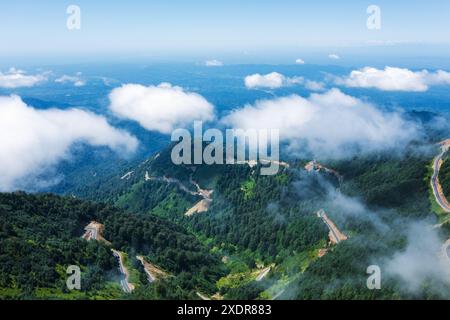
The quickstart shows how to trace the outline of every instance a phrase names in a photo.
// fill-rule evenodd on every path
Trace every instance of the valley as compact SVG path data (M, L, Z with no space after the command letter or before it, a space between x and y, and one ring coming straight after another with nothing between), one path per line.
M399 238L406 238L407 227L419 219L428 219L438 226L435 230L448 240L450 236L447 220L438 220L429 197L431 192L445 213L447 177L445 156L449 146L447 141L433 161L433 174L427 175L431 156L410 151L401 157L388 155L368 155L339 160L285 159L278 161L280 171L274 176L259 175L265 161L226 165L175 165L170 162L170 147L162 149L147 159L131 163L120 172L100 177L93 175L92 180L69 190L66 196L15 194L1 194L0 209L3 213L1 223L3 232L0 236L5 253L0 258L8 259L11 244L24 246L20 262L12 270L27 268L30 257L26 250L38 248L39 255L54 261L46 270L47 274L30 282L19 277L19 273L3 270L0 290L11 292L14 297L57 297L68 299L332 299L344 296L350 299L379 299L427 297L431 292L407 293L388 276L386 291L368 291L365 287L367 265L378 260L383 261L403 248ZM63 268L69 264L81 265L84 274L82 292L69 292L60 288L64 280ZM51 239L40 236L43 228L47 229L53 228ZM431 291L433 295L446 296L446 292ZM22 224L25 216L34 223ZM20 271L35 274L33 270Z
M198 290L203 298L219 293L226 298L247 294L246 298L288 298L293 287L309 278L316 265L326 265L330 259L340 259L339 255L346 255L348 250L354 254L361 255L359 246L374 238L378 246L388 243L399 232L393 224L388 227L393 229L381 240L369 222L357 217L342 219L341 209L334 207L327 195L332 189L343 196L350 195L359 187L358 194L373 204L384 205L385 198L377 198L392 188L401 194L402 202L390 203L399 209L398 219L403 219L405 224L410 218L401 216L402 212L411 216L426 215L428 205L426 184L416 182L424 178L427 159L412 155L400 161L388 158L370 162L371 170L362 170L366 166L364 157L355 163L346 162L323 164L316 161L299 163L292 162L284 166L280 173L272 177L258 177L258 165L201 166L163 166L169 152L163 150L156 156L130 170L136 175L127 181L117 204L122 207L121 197L134 198L144 186L146 190L142 204L132 210L159 215L189 229L215 253L228 257L223 261L227 275L217 281L219 291L212 291L210 295ZM303 238L309 228L313 228L313 240L302 245L298 240L292 248L284 246L279 250L273 246L291 233ZM156 202L145 200L151 194L157 195L162 188L172 190ZM357 272L345 262L340 262L351 272ZM208 201L208 207L201 209L203 201ZM267 265L261 269L255 268L255 264ZM360 276L363 284L364 274L362 265ZM259 231L263 226L270 228L265 232ZM377 184L375 179L384 179L383 183ZM405 188L404 184L411 186L414 180L414 188ZM262 224L263 219L269 219L270 223ZM309 254L303 254L312 248L316 248ZM276 214L272 216L272 207L276 209ZM254 239L259 239L260 243L253 244ZM248 231L240 230L247 225ZM240 239L239 234L247 235ZM299 229L303 223L305 229ZM355 291L358 296L362 291ZM154 203L153 207L145 205ZM279 257L274 259L277 251Z
M0 19L4 25L0 80L0 300L29 301L110 301L106 307L130 313L124 302L142 300L147 313L156 315L161 307L164 318L241 316L245 318L277 317L287 303L302 316L309 301L393 301L450 300L450 41L450 2L409 0L408 5L382 1L370 5L351 0L344 3L309 1L222 1L118 1L107 6L87 0L68 5L48 1L27 1L1 1ZM326 309L312 305L315 314ZM84 316L93 314L80 306ZM337 316L337 308L326 308Z

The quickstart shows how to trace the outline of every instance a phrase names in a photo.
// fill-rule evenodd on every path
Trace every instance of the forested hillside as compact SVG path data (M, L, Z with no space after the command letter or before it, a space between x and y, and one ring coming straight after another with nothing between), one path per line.
M81 189L79 195L109 202L132 212L158 216L183 226L190 230L215 253L221 256L228 273L216 282L220 293L224 298L270 298L274 297L310 299L333 298L369 299L380 298L443 297L445 290L429 289L412 293L403 290L396 277L390 277L382 291L368 291L366 285L366 268L376 259L380 264L399 251L403 250L407 242L407 231L411 224L423 220L436 221L430 209L427 170L430 160L429 154L411 151L401 156L387 154L361 157L325 163L331 170L307 171L304 167L308 160L292 161L289 167L281 167L279 174L272 176L260 176L258 168L247 165L195 166L176 166L170 163L170 152L165 150L137 166L128 169L126 178L117 176L108 181ZM350 239L337 245L328 245L328 228L315 214L322 208ZM196 185L212 192L212 201L207 211L187 216L186 212L203 198L196 192ZM271 269L263 281L255 281L256 277L265 268ZM431 289L436 284L431 278Z
M426 156L410 155L402 158L390 157L382 157L366 159L354 159L350 162L342 162L333 164L345 177L341 192L357 198L347 203L358 206L353 215L344 219L336 217L345 227L354 231L354 236L347 241L337 246L333 253L313 262L297 282L289 287L285 297L305 299L383 299L446 298L450 293L450 288L433 278L428 278L422 288L414 290L406 290L395 276L385 275L382 290L367 291L366 282L366 267L374 263L380 265L391 258L399 250L403 250L407 241L407 231L410 226L418 221L437 221L431 211L428 199L428 189L429 181L425 180L429 160ZM365 202L365 207L359 206Z
M130 256L140 254L169 272L173 276L158 283L157 288L153 293L153 298L195 298L195 290L214 292L216 279L224 273L219 260L208 252L208 249L182 228L155 216L128 214L109 206L49 195L29 195L22 193L0 194L0 292L3 297L44 298L120 298L122 293L118 284L117 263L111 252L111 247L124 251ZM112 246L96 241L87 241L81 238L85 226L92 220L99 221L105 225L104 237L110 241ZM65 282L67 277L66 270L69 265L78 265L82 270L82 290L68 292ZM142 277L142 285L146 285L145 277ZM134 294L139 298L139 290Z
M439 179L443 189L444 195L448 198L446 199L450 199L450 156L448 153L445 158L439 173Z

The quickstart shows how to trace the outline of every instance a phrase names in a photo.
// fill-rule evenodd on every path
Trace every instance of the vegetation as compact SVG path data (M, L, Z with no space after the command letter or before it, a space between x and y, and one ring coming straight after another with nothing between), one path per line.
M450 289L443 284L425 283L421 289L413 293L403 290L398 278L385 275L382 290L366 290L366 267L376 262L380 263L406 247L406 229L413 221L426 220L431 224L437 220L430 209L428 171L429 157L412 152L402 155L374 155L323 163L339 172L343 179L337 178L331 171L307 172L302 168L307 160L292 161L289 169L283 168L274 176L259 175L260 165L251 168L247 165L193 166L171 165L169 148L151 159L125 170L131 173L124 178L123 174L77 188L76 195L92 200L104 202L108 205L49 195L0 194L0 296L7 297L83 299L119 298L142 299L198 299L197 291L209 296L219 294L227 299L265 299L277 296L290 299L357 299L444 298L450 294ZM110 251L111 247L126 253L126 264L136 289L131 295L123 295L117 281L117 264ZM68 292L65 288L65 270L68 264L78 264L83 270L83 292ZM328 228L315 213L322 208L349 239L336 245L328 244ZM83 229L93 219L105 225L104 236L112 245L80 239ZM214 189L211 205L207 211L187 217L183 214L202 198L197 192L196 183L204 189ZM169 276L150 284L140 263L134 258L141 255L167 272ZM448 160L441 170L444 192L448 192ZM270 265L272 270L263 280L256 281L259 271ZM446 225L442 231L444 235L450 234ZM319 249L327 253L319 257Z
M117 277L117 263L108 245L97 241L86 241L81 238L85 227L90 221L95 220L105 224L104 237L111 241L113 247L130 253L130 257L134 257L136 252L149 256L165 269L177 275L166 284L170 287L175 286L182 288L184 295L192 297L192 292L196 287L208 292L213 292L215 280L223 275L219 260L211 255L206 248L182 228L153 216L141 216L125 213L109 206L49 195L29 195L22 193L13 194L0 194L0 287L5 296L32 298L116 298L121 296L118 284L110 285ZM66 287L66 270L69 265L78 265L82 271L82 292L69 292Z
M448 152L447 154L444 158L444 161L440 170L439 175L439 179L442 186L444 195L449 199L450 199L450 155Z

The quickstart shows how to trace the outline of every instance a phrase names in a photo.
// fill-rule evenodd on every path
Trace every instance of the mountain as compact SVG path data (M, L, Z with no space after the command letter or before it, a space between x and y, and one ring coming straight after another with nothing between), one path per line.
M156 299L175 298L184 299L196 297L195 290L201 290L206 293L214 292L214 286L210 287L224 272L218 257L213 254L190 233L181 227L152 215L127 214L121 210L102 204L96 204L67 197L60 197L48 194L30 195L24 193L0 194L0 294L3 298L88 299L116 299L124 296L118 282L120 275L117 271L118 264L110 249L119 250L126 255L130 278L136 289L133 295L139 299L141 292L145 292L145 297ZM157 266L170 275L150 288L143 269L133 256L142 255L146 260ZM66 287L66 270L69 265L76 265L82 269L81 291L68 291ZM82 238L86 227L92 220L103 225L102 236L106 241L88 241Z
M78 189L74 194L94 200L107 202L131 213L159 217L191 230L200 241L221 257L228 273L215 283L219 297L248 299L263 298L336 299L382 299L444 297L449 295L448 287L441 288L432 277L424 279L428 286L421 290L405 290L399 278L391 274L385 276L385 290L369 291L366 286L366 268L375 261L385 265L407 246L409 228L420 220L433 225L437 219L430 205L429 168L432 157L430 152L418 152L423 146L411 146L404 155L382 154L362 156L350 159L320 163L308 163L309 159L288 161L274 177L259 175L260 165L173 165L170 158L170 147L137 165L108 180ZM330 235L330 224L346 237L344 241L334 241ZM326 211L327 224L315 214L322 210ZM449 238L448 229L439 230L441 239Z
M450 155L447 153L441 168L439 178L440 179L444 194L449 200L450 196Z
M6 298L104 299L409 299L447 298L450 294L446 271L440 268L443 257L438 255L444 242L450 237L450 228L431 191L432 163L439 150L431 141L438 141L445 130L440 128L420 141L416 141L398 151L364 154L339 160L302 159L283 153L278 174L269 176L260 175L260 170L268 161L248 162L231 165L174 165L171 159L172 144L145 160L119 161L100 150L86 152L80 149L82 160L68 165L70 173L54 191L67 195L11 193L0 194L0 296ZM82 272L81 291L69 291L66 286L67 268L72 265L80 267ZM382 270L383 290L367 289L368 267L376 265ZM433 126L436 117L424 112L409 114L424 126ZM448 194L448 160L444 160L439 176L444 192ZM410 265L408 272L404 272L404 265Z

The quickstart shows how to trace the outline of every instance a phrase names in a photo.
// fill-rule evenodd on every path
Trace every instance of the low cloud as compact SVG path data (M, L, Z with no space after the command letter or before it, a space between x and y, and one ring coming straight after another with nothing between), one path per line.
M205 66L210 67L218 67L223 66L223 62L215 59L211 60L209 60L205 61Z
M346 77L336 79L337 84L349 87L364 88L374 88L386 91L402 91L423 92L428 90L431 85L450 85L450 73L445 71L439 70L435 72L431 72L424 70L415 72L408 69L392 67L385 67L384 70L378 69L371 67L366 67L359 70L354 70Z
M121 153L133 152L137 148L138 140L126 132L117 129L109 125L105 118L79 109L62 110L58 109L39 110L25 104L19 96L0 96L0 191L9 191L17 189L30 187L28 183L55 165L61 160L70 157L70 147L75 143L80 142L95 146L106 146Z
M310 171L309 175L313 178L308 179L303 175L298 176L299 180L293 182L293 187L298 190L298 197L309 199L320 193L326 194L320 204L332 217L335 223L342 228L350 224L352 230L357 232L351 237L365 236L363 233L359 234L357 228L362 225L363 231L367 233L369 225L381 240L384 236L390 237L394 234L397 239L402 243L401 237L405 237L405 244L403 248L385 255L381 252L376 253L371 259L372 263L377 264L381 267L382 277L382 284L393 283L390 281L395 279L394 283L402 292L422 295L427 288L440 293L444 296L448 296L448 289L450 285L450 258L447 253L446 248L450 243L441 237L438 229L432 227L429 220L422 221L403 219L394 209L370 208L360 199L343 194L323 176ZM360 237L359 241L365 241L364 237Z
M328 58L335 60L339 60L340 58L340 56L336 54L330 54L329 53Z
M420 132L417 125L404 119L400 113L394 112L383 112L373 105L343 93L337 89L333 89L321 94L312 94L307 98L295 95L268 100L262 100L232 112L221 120L224 124L235 128L250 129L280 129L280 139L288 144L291 151L300 156L313 156L319 158L348 158L356 154L398 149L402 150L404 146L418 137Z
M73 83L74 86L79 87L83 86L87 83L86 82L85 80L81 78L82 73L80 72L79 72L74 75L75 76L64 75L56 79L55 82L60 83Z
M306 80L302 77L287 77L277 72L273 72L268 74L263 75L259 74L259 73L247 76L244 78L245 86L249 89L261 89L265 88L270 89L275 89L287 86L304 84Z
M178 86L173 86L168 83L163 83L157 86L145 86L137 84L127 84L113 90L109 95L110 103L109 109L119 117L136 121L147 130L156 131L167 134L171 133L175 128L190 126L194 120L204 121L210 121L214 119L214 106L208 102L205 98L198 94L193 92L189 92Z
M259 74L259 73L251 75L245 77L244 81L246 87L250 89L259 88L268 88L272 89L279 88L286 85L286 77L278 72L273 72L268 74L264 75Z
M370 224L373 228L377 230L378 234L384 234L390 231L390 227L380 218L388 216L391 221L394 219L394 212L390 210L386 210L378 207L376 210L370 209L368 207L361 199L345 195L332 186L328 188L327 201L327 206L334 212L338 212L337 218L338 218L343 222L348 221L351 219L356 219L361 222L363 221ZM366 229L367 225L365 225Z
M322 82L313 81L309 80L306 80L304 83L305 88L311 91L321 91L325 90L325 84Z
M315 171L308 171L302 170L295 173L296 178L292 184L296 193L297 198L301 200L313 199L314 198L320 199L320 206L327 211L333 214L337 222L342 225L349 220L354 219L370 223L376 229L378 233L384 233L389 231L389 227L384 223L380 217L392 213L383 210L379 208L376 210L371 210L361 199L341 193L339 188L341 181L335 174L334 181L330 178L330 173L326 175L320 174Z
M266 208L266 213L270 216L271 216L273 220L272 220L274 224L284 225L288 222L285 216L281 213L280 212L279 204L275 202L272 202L268 204Z
M28 75L25 71L16 69L11 67L7 72L4 73L0 72L0 88L13 89L23 87L32 87L38 84L47 80L46 74Z
M385 264L385 269L389 275L395 276L402 280L402 284L407 291L414 292L421 290L425 281L434 280L441 284L450 285L450 260L442 250L443 240L439 238L437 231L424 223L420 222L415 222L409 226L407 233L407 247L402 251L398 252L389 260Z
M305 61L303 59L297 58L299 59L296 59L295 63L298 64L303 65L301 64L305 64Z

